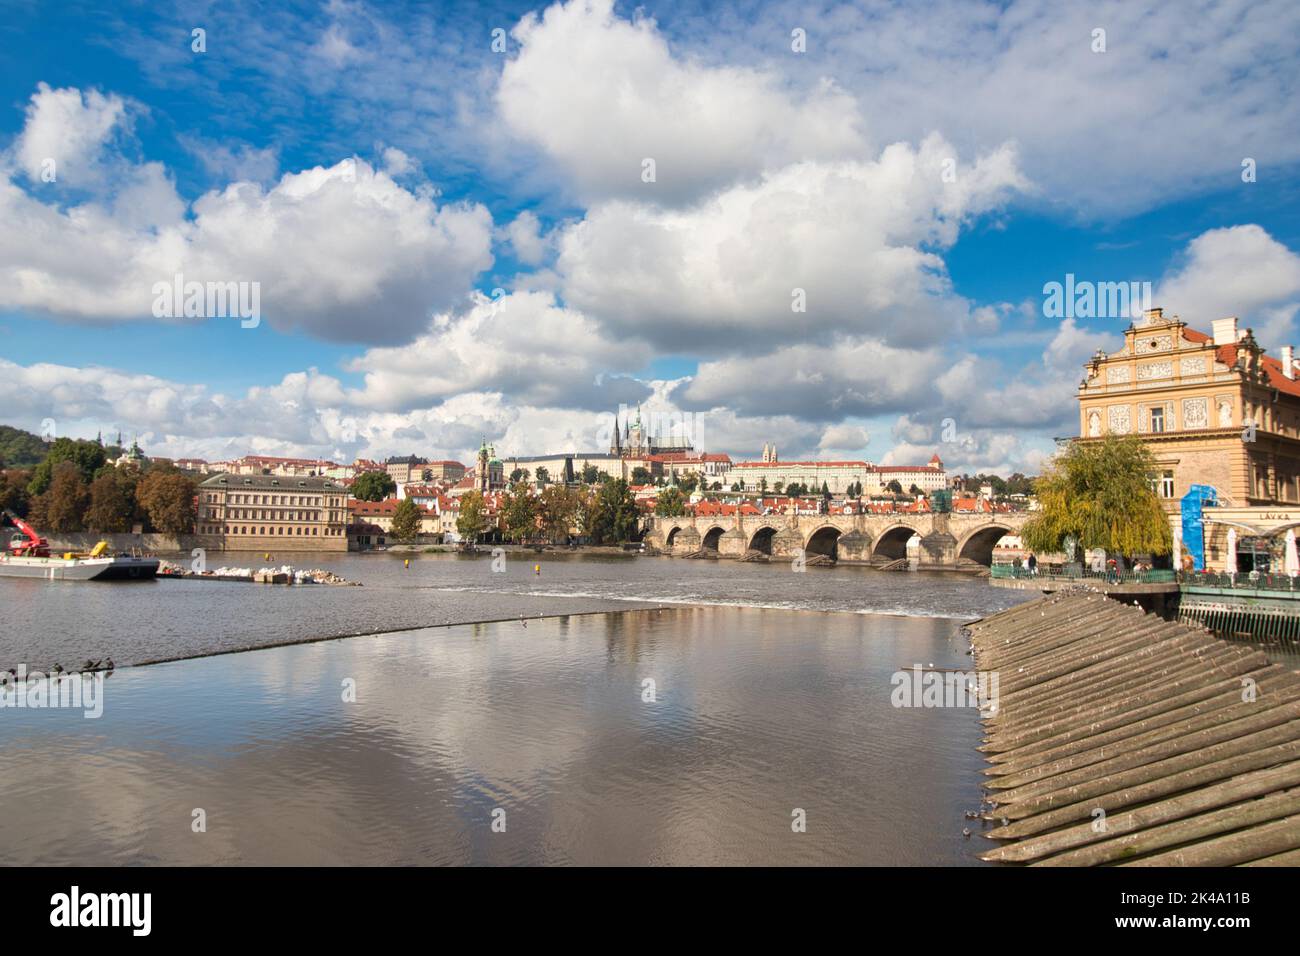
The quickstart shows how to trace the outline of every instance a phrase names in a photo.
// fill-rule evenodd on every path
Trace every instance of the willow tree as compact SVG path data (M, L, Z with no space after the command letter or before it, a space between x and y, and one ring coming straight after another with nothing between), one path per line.
M1170 523L1152 486L1158 469L1146 445L1135 435L1109 435L1099 442L1073 442L1055 458L1048 472L1034 483L1041 510L1033 514L1020 533L1024 546L1036 551L1062 551L1070 538L1078 548L1130 555L1146 553L1167 554L1172 550Z

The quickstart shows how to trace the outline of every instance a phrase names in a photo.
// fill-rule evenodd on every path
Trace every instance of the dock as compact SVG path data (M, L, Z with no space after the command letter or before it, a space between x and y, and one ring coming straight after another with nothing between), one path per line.
M977 668L998 675L996 705L984 711L986 771L985 836L1001 845L981 855L988 861L1049 866L1300 866L1300 673L1254 648L1217 639L1201 628L1171 622L1095 592L1062 591L968 625Z

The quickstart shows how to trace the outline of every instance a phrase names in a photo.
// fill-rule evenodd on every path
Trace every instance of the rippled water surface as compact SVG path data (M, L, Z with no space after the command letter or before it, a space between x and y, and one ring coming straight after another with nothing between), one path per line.
M22 662L48 669L55 661L69 667L108 656L120 664L162 660L339 635L493 619L625 609L650 604L700 604L862 612L969 619L1024 601L1032 594L994 589L985 581L954 573L886 573L858 567L814 568L795 574L787 563L762 564L639 557L599 557L577 554L509 554L503 573L494 573L489 555L417 554L407 570L400 554L335 555L275 553L272 563L327 567L364 587L288 587L205 581L159 581L148 583L82 583L0 578L0 669ZM244 566L265 565L260 554L213 555L212 561ZM174 559L189 564L188 554Z
M978 803L978 721L970 709L893 709L889 675L914 663L967 667L964 644L952 620L717 606L683 607L432 628L120 670L105 683L104 716L94 721L68 710L0 710L0 863L117 864L775 863L970 864L985 841L962 838L962 812ZM408 577L380 558L340 561L366 588L335 591L167 582L137 588L78 587L76 605L57 587L5 588L5 599L51 609L46 635L71 627L101 627L105 641L139 628L189 648L213 647L256 626L282 634L408 621L470 606L515 611L532 591L600 593L654 600L725 589L733 601L755 590L784 601L862 609L876 603L919 610L937 594L982 594L971 581L939 579L929 587L897 575L708 566L686 561L547 562L541 582L519 575L498 586L472 561L422 559ZM807 833L791 832L795 809L806 811ZM195 808L205 811L207 832L192 832ZM355 681L356 702L342 700L346 680ZM432 590L453 583L471 591Z

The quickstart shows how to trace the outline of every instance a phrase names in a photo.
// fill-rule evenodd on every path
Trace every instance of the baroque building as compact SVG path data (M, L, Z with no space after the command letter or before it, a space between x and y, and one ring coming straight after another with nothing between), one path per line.
M1192 484L1212 485L1224 503L1241 507L1300 503L1300 381L1292 347L1282 346L1279 359L1266 355L1250 329L1239 329L1236 317L1212 321L1211 335L1193 329L1177 317L1166 318L1161 308L1152 308L1126 330L1123 349L1109 354L1099 350L1085 367L1085 377L1078 387L1080 435L1089 440L1111 433L1141 435L1158 465L1157 491L1172 514Z

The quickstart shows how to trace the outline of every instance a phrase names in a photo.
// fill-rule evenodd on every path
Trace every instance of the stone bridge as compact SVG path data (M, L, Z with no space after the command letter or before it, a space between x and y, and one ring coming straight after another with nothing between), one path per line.
M994 546L1002 536L1019 531L1029 516L1023 512L1003 514L880 514L756 515L720 517L652 517L644 540L666 554L679 556L696 555L737 558L765 556L772 559L792 559L801 551L808 557L820 555L841 563L882 564L907 556L907 541L919 535L919 568L924 569L951 569L974 564L991 565Z

